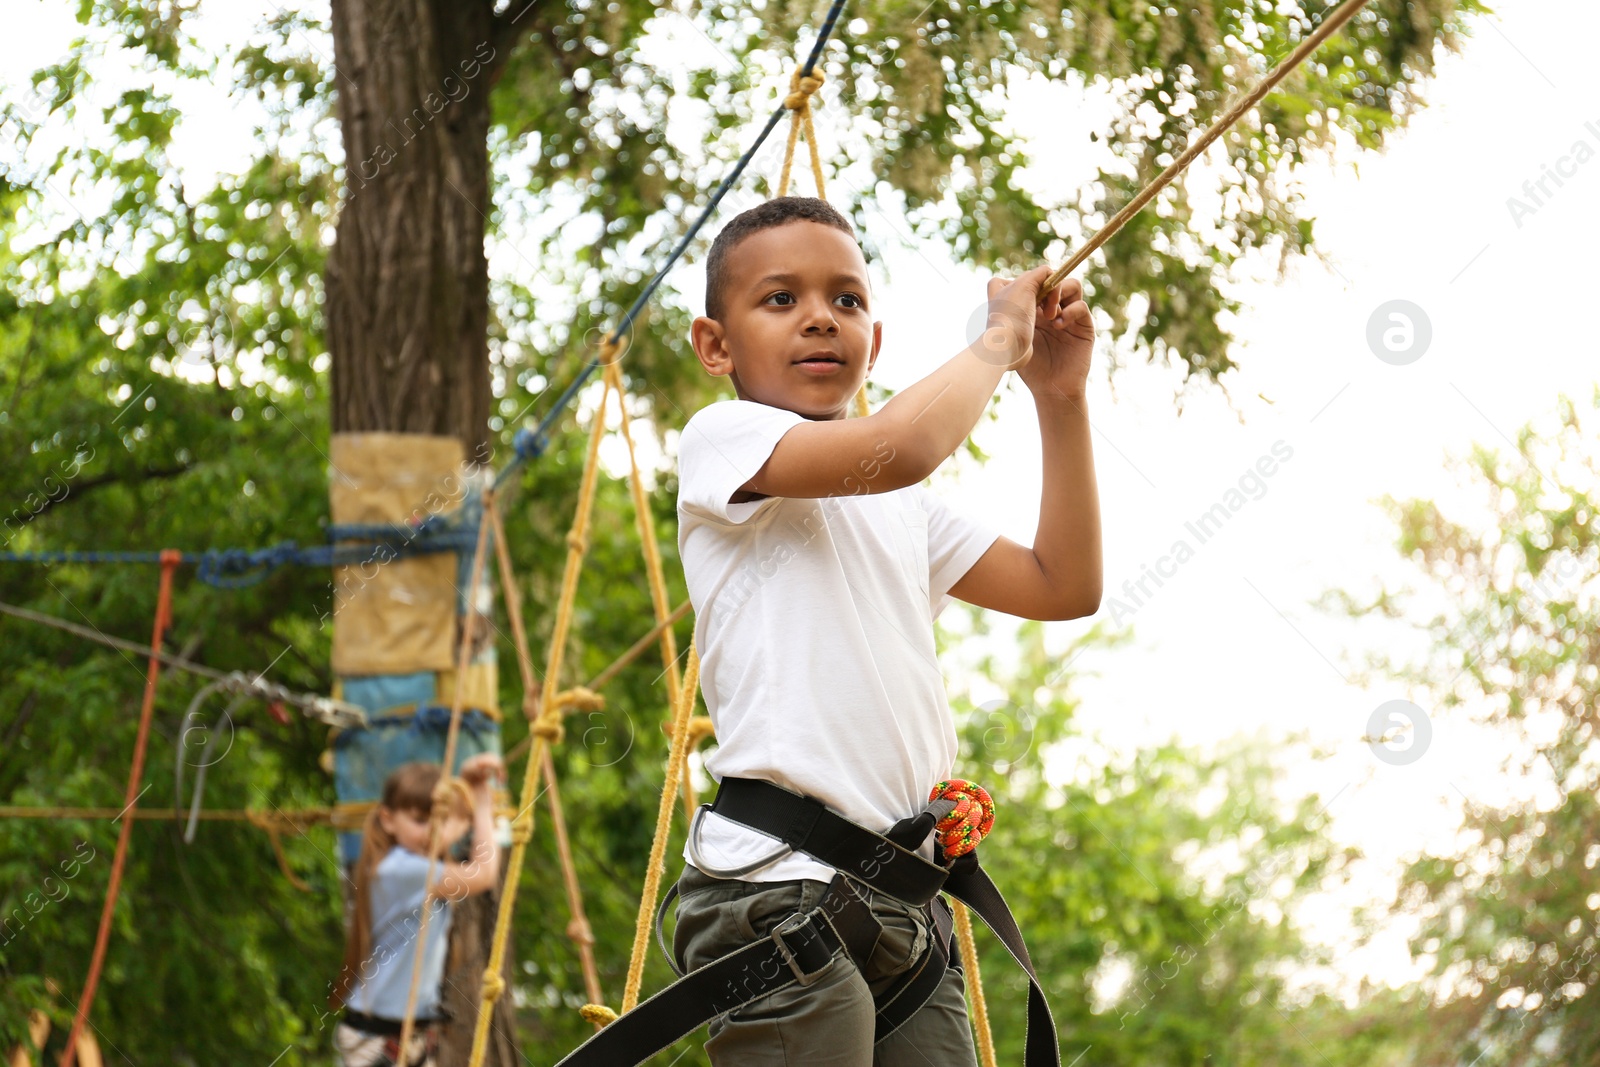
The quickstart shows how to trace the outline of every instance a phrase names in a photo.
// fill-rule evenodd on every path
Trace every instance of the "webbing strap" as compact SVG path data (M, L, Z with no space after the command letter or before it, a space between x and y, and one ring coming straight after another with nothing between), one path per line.
M936 899L929 907L932 913L930 944L913 968L879 999L875 1000L875 1044L884 1040L908 1021L927 1002L944 978L946 971L952 967L959 969L959 955L952 947L953 916L947 904L941 899Z
M821 802L760 780L724 777L712 806L712 811L778 839L878 891L918 907L935 899L946 877L946 870L887 838L828 810Z
M791 986L812 984L835 962L841 947L855 955L868 953L882 931L860 891L844 877L836 875L821 903L809 912L798 913L783 921L766 937L696 969L603 1028L562 1060L556 1067L622 1067L642 1062L720 1015Z
M979 864L976 851L956 859L944 889L979 916L1028 975L1029 992L1024 1060L1025 1067L1059 1067L1060 1061L1058 1038L1050 1010L1021 933L1001 893Z
M715 806L720 813L785 841L837 870L819 907L787 918L767 937L691 972L610 1024L560 1062L556 1067L623 1067L641 1062L722 1014L792 985L813 983L843 947L858 963L869 955L881 929L855 881L918 906L932 904L933 942L909 974L876 1002L875 1043L893 1033L921 1008L959 957L952 944L952 913L938 895L940 888L967 905L990 928L1030 979L1023 1067L1061 1067L1055 1025L1021 933L1002 895L979 865L977 850L957 858L948 870L925 861L902 845L919 846L935 819L927 811L890 829L893 841L830 812L818 802L764 782L724 778ZM676 972L659 927L671 894L657 912L657 935ZM924 867L938 877L931 886Z

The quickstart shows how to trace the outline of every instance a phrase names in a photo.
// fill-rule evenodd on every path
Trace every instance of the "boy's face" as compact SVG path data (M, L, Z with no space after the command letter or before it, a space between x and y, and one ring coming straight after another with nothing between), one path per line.
M871 320L865 258L851 236L830 226L798 219L748 235L727 254L722 320L698 317L692 325L692 342L703 367L714 376L731 375L738 397L789 410L814 420L843 419L877 357L881 341L881 324Z

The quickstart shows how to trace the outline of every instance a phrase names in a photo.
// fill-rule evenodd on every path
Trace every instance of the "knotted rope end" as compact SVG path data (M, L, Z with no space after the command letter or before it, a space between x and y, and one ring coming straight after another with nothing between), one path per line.
M791 76L790 93L785 97L784 106L792 110L808 110L810 98L824 83L825 79L823 73L814 70L811 74L803 75L798 68Z
M992 828L995 820L995 809L992 797L981 785L958 779L939 782L930 793L929 802L945 799L955 801L956 807L939 821L936 827L937 839L946 860L953 860L973 851Z

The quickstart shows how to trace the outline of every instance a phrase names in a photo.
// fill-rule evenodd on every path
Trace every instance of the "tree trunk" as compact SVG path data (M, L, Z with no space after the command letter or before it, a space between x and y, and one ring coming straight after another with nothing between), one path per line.
M506 874L501 873L501 886L493 892L476 895L451 906L454 911L448 960L444 977L441 1006L454 1020L442 1035L438 1056L439 1067L460 1067L468 1062L475 1028L482 978L489 956L498 905ZM502 973L507 991L497 1003L487 1043L485 1064L494 1067L521 1067L522 1061L515 1043L515 1017L511 1005L514 971L514 942L509 935Z
M488 460L488 420L491 398L487 343L488 279L483 237L490 204L488 155L489 87L499 67L492 0L331 0L337 107L345 155L346 189L325 274L327 345L332 360L332 431L437 434L458 436L471 463ZM440 1067L461 1067L468 1059L497 894L482 894L455 905L444 1006L455 1014L440 1049ZM521 1067L513 1041L512 999L509 992L498 1001L486 1063L494 1067Z
M488 168L489 82L498 67L491 0L331 0L338 110L346 164L346 192L326 270L327 345L332 359L332 427L335 432L379 431L456 435L471 458L486 459L490 388L487 348L488 285L484 238L489 205Z

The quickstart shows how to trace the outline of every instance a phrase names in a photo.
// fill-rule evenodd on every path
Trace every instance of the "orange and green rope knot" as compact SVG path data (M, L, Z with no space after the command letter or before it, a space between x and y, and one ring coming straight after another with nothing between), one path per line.
M974 850L992 828L995 818L994 803L989 793L980 785L960 779L951 779L937 784L930 793L929 803L943 799L955 801L957 806L936 824L936 836L946 860L953 860Z

